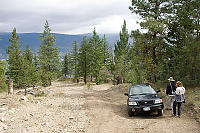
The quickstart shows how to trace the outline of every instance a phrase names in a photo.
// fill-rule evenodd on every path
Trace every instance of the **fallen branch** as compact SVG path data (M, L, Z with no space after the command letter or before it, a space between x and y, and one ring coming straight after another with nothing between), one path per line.
M26 90L26 94L30 94L35 95L34 91L35 91L41 88L42 87L38 86L36 87L32 87L24 89L18 90L16 93L16 94L25 93Z

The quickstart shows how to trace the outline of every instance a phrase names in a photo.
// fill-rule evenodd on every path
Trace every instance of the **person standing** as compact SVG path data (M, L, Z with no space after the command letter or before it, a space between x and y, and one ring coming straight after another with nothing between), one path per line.
M178 117L182 116L181 115L181 105L184 100L184 98L185 88L184 88L182 83L179 81L177 81L176 86L177 87L175 92L172 93L175 95L175 99L173 103L173 115L176 116L176 108L178 104Z
M173 77L171 77L167 80L169 81L166 88L166 96L167 94L166 99L166 108L167 110L171 110L172 109L174 94L173 96L172 92L175 92L176 88L175 79L174 81Z

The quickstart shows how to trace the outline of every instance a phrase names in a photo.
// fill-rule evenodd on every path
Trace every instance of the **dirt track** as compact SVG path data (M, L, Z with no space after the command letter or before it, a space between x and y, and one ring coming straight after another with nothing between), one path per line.
M49 94L44 97L35 97L31 95L27 95L27 100L20 100L21 95L8 96L4 94L0 94L1 98L0 109L0 133L38 133L42 132L47 133L85 133L133 133L200 133L200 124L193 119L186 115L186 112L182 112L181 118L172 117L170 111L165 111L164 116L160 117L153 115L138 115L130 118L127 114L126 107L126 101L127 97L123 95L123 91L116 89L109 89L111 85L98 85L92 86L89 90L86 86L74 84L66 84L62 82L56 82L50 87L44 89Z

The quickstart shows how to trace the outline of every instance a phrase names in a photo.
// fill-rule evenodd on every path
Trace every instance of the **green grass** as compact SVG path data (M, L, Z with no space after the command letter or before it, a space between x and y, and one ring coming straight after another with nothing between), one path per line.
M40 91L36 93L35 96L36 97L41 97L46 96L45 92L44 91Z
M1 84L0 85L0 92L4 92L8 91L8 87L7 84L3 84L5 83Z
M87 88L90 89L91 89L91 83L89 81L87 84Z

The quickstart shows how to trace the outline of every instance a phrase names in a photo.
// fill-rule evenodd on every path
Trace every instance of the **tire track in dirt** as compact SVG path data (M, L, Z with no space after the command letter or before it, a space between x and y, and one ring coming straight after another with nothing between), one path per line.
M183 111L183 114L181 118L173 117L171 115L171 111L169 111L165 110L164 115L165 116L159 117L153 114L140 114L136 116L132 117L129 117L127 113L126 107L126 103L127 97L123 95L125 90L126 89L119 90L119 88L118 87L111 89L106 90L100 89L95 89L94 85L94 90L90 92L90 97L86 97L87 114L88 114L90 122L90 125L87 127L86 132L91 133L97 132L100 133L150 133L154 132L155 133L175 133L173 132L180 133L199 133L200 131L200 125L193 119L192 119L185 114L187 113ZM107 88L103 86L105 85L100 85L102 86L98 88Z
M0 114L0 132L5 133L41 133L39 132L48 133L117 133L175 133L200 133L200 125L193 119L187 116L184 110L181 118L171 117L170 111L165 111L164 116L160 117L153 115L140 114L133 117L129 117L126 110L126 103L127 97L123 95L126 90L115 87L109 88L113 85L93 85L89 90L86 85L74 84L75 83L54 82L52 86L44 89L49 94L44 97L35 97L31 95L27 95L28 101L18 101L22 95L15 95L12 97L1 93L1 102L7 103L1 107Z

